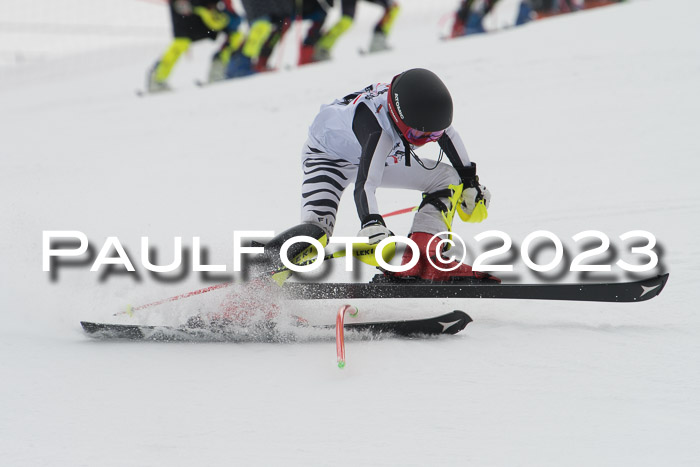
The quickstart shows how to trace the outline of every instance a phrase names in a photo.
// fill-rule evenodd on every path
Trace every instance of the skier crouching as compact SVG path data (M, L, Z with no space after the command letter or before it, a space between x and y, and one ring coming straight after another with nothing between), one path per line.
M374 84L322 107L309 129L308 138L302 150L303 179L302 183L301 224L281 233L266 245L265 255L279 267L279 249L287 239L302 235L316 238L324 245L333 232L339 201L346 187L354 182L354 197L361 226L358 237L369 237L372 246L393 235L380 214L375 193L378 187L421 190L424 199L414 217L409 237L420 248L418 263L404 272L388 273L394 278L415 278L434 281L445 281L457 278L467 280L499 280L488 274L473 271L469 265L443 260L437 263L434 258L443 252L437 250L437 241L429 241L439 232L450 231L455 212L469 222L479 222L486 218L491 193L480 184L476 172L476 165L471 162L460 136L452 126L453 104L449 91L437 75L427 69L411 69L394 77L390 84ZM438 161L423 163L413 152L414 147L422 146L436 141L452 165ZM298 262L308 244L298 243L288 250L288 259ZM401 265L409 263L412 258L412 250L407 247ZM432 263L440 264L441 270Z

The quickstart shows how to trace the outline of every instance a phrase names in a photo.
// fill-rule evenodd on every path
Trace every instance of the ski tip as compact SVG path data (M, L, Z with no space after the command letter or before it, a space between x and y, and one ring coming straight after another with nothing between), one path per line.
M659 288L663 289L665 286L669 278L670 273L666 273L658 276L658 280L660 281L661 287ZM660 289L659 292L661 291Z
M345 366L345 361L341 360L339 361L338 362L338 367L339 369L343 369Z
M146 337L144 330L149 328L136 325L131 325L111 324L82 321L80 323L85 333L96 339L128 339L132 340L143 339Z
M105 330L105 325L103 324L85 321L80 321L81 327L85 333L94 336L99 336L101 332Z
M90 333L94 333L98 328L98 326L94 323L89 322L85 321L80 321L81 326L85 332Z
M665 286L669 278L669 273L665 273L649 279L638 282L642 289L641 293L637 299L637 301L641 301L648 300L657 296L661 293Z
M453 312L443 317L439 322L443 327L442 334L456 334L465 329L468 324L474 320L466 313L460 310L454 310Z
M467 313L460 310L456 310L453 312L461 316L465 321L465 326L471 322L473 322L473 320L470 315L467 314Z

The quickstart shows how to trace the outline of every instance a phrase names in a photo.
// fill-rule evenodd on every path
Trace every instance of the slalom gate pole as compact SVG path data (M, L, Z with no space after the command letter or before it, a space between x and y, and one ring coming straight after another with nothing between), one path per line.
M291 26L291 21L285 20L282 25L281 34L279 41L277 45L277 52L278 50L276 64L274 70L280 70L283 64L284 55L286 42L285 39L286 34Z
M284 32L281 37L278 46L278 54L276 70L280 70L283 65L284 53L286 45L286 34L291 27L294 26L297 39L297 42L300 42L301 38L302 14L303 5L301 0L297 0L295 3L295 14L293 20L285 20L285 24L283 27Z
M300 55L304 39L302 34L303 18L303 0L297 0L296 4L296 8L297 8L295 21L297 53ZM297 69L299 65L299 58L297 58Z
M339 368L344 368L346 363L345 354L344 331L344 316L347 310L351 316L355 316L359 313L356 307L349 305L342 305L338 311L336 321L336 339L337 363Z
M442 15L438 21L437 27L440 32L447 31L441 38L445 39L448 38L452 38L452 30L453 24L456 19L456 12L451 12ZM451 20L453 21L449 25L449 30L445 25Z

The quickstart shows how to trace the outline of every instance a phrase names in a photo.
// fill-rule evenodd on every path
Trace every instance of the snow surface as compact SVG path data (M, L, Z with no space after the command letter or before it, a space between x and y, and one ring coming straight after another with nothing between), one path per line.
M700 71L700 4L692 0L640 0L451 42L438 41L439 32L457 1L403 0L390 53L364 57L355 52L367 43L380 9L362 3L356 26L339 42L336 61L198 89L192 81L204 76L214 43L197 44L173 72L174 94L135 98L146 70L168 44L168 11L156 2L91 0L64 2L5 0L0 7L0 114L1 195L0 464L9 466L376 465L582 466L599 465L700 465L700 428L699 251L698 247L700 147L697 137ZM528 233L545 228L557 234L575 254L581 249L569 237L584 230L602 230L619 246L614 256L630 258L617 235L642 228L656 235L670 281L659 298L639 304L556 303L483 300L359 303L361 320L463 309L475 319L461 335L437 339L348 342L348 367L338 370L332 340L289 344L168 344L94 341L82 335L78 320L177 323L200 307L214 307L223 295L213 293L129 318L112 318L113 312L208 285L196 274L168 284L146 273L139 261L139 237L148 235L165 262L171 260L173 236L182 236L186 247L199 235L212 263L231 265L233 230L281 230L298 222L299 154L309 124L321 104L412 67L430 67L446 81L456 102L455 123L493 196L489 219L481 225L457 224L456 231L466 239L492 228L509 233L517 248ZM43 230L84 231L97 252L109 235L123 242L141 275L109 275L104 281L85 264L60 270L56 282L40 268ZM385 213L418 203L416 192L379 190L380 204ZM350 196L342 204L336 234L354 236L359 226ZM293 305L328 323L342 301ZM366 280L374 273L363 266L354 277L334 269L328 280ZM293 29L283 54L273 59L282 65L294 62ZM387 218L394 232L407 232L410 215ZM534 281L517 256L515 280ZM559 276L561 282L581 279L572 273ZM615 268L614 280L628 279ZM509 17L506 5L497 14Z

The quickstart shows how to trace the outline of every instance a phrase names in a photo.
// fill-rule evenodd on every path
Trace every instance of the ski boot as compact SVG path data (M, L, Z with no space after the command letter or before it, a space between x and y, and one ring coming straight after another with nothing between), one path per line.
M525 24L535 19L536 15L534 11L527 1L520 2L520 4L518 13L515 24L517 26Z
M149 93L155 93L171 91L172 90L166 81L161 81L157 80L156 76L156 72L161 62L156 62L147 74L146 85L146 91Z
M312 57L312 62L318 62L327 61L331 59L331 55L330 50L322 47L316 46L314 49Z
M406 271L400 272L385 272L386 279L396 280L416 280L432 282L448 282L453 281L478 283L492 281L500 283L500 279L485 272L473 271L471 266L454 261L450 261L442 256L442 252L437 252L437 245L439 241L433 234L422 232L413 232L409 238L415 242L419 250L419 261L412 267ZM413 256L412 250L407 247L402 258L402 265L408 264Z
M465 35L465 23L461 20L459 18L455 18L455 21L452 27L452 29L449 37L452 38L456 38Z
M468 35L477 34L487 32L483 26L483 14L476 12L471 12L466 20L466 21L459 18L455 19L450 36L451 38L455 38Z
M379 31L374 31L371 42L367 53L372 53L389 50L390 48L387 42L387 37L383 32Z
M236 52L231 58L226 70L226 78L229 79L248 76L256 73L257 72L253 64L252 59L241 52Z
M483 26L483 21L484 17L482 13L472 12L469 17L464 30L464 35L468 35L484 33L487 32Z
M316 60L313 59L315 49L313 45L302 45L300 50L299 55L298 65L303 65L312 63Z
M227 66L216 54L212 60L209 71L208 79L208 83L218 82L226 79L226 70Z

